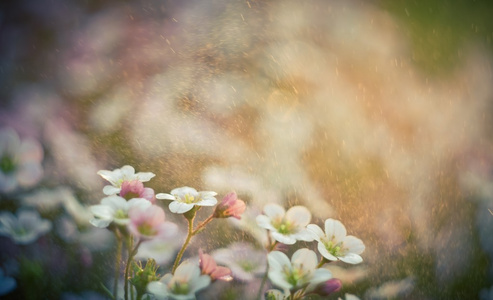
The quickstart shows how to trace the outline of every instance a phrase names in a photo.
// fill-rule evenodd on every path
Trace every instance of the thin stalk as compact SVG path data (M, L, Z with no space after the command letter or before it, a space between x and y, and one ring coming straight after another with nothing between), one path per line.
M186 220L188 220L188 233L185 241L177 256L173 265L172 272L170 273L174 274L175 271L184 253L184 252L188 245L194 233L193 228L193 223L194 217L192 217Z
M214 214L211 215L197 226L193 231L192 234L193 235L197 234L199 231L209 223L211 222L214 217Z
M128 292L129 284L128 286L129 276L129 271L133 258L136 254L139 247L142 241L143 240L139 240L136 246L132 250L133 239L132 235L130 237L132 240L129 240L129 252L125 269L125 279L124 292L125 300L128 300ZM131 290L131 296L133 299L133 290Z
M258 291L257 298L257 299L261 300L262 292L263 289L267 279L269 268L269 266L267 262L266 270L262 279L261 284ZM267 250L268 250L268 254L269 253L274 249L278 242L276 241L274 241Z
M122 237L119 231L120 230L115 230L115 233L117 240L116 256L115 261L115 271L114 278L113 291L113 295L114 299L117 299L118 285L120 274L120 265L122 257L122 246L123 242Z

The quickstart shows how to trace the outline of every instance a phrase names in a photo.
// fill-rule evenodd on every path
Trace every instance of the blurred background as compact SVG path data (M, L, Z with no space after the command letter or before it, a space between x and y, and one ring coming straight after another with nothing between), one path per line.
M233 190L252 207L262 208L268 201L288 206L299 204L307 206L313 214L312 222L320 224L329 217L343 221L349 233L363 240L366 246L362 264L355 266L340 265L333 273L343 280L343 289L333 300L347 292L364 299L493 299L493 193L493 6L490 1L437 1L227 0L194 1L152 0L130 1L21 0L0 2L0 126L13 128L20 137L36 140L43 146L43 176L36 185L0 194L0 210L14 212L26 203L25 198L43 191L62 192L47 198L61 198L65 208L49 212L35 207L54 224L51 235L28 247L15 245L7 237L1 237L0 264L5 275L16 279L17 288L5 296L29 299L72 299L97 297L100 282L113 273L103 258L111 253L111 237L90 229L78 208L100 202L104 180L95 174L100 169L113 170L129 163L138 171L156 173L149 185L157 192L168 192L173 188L186 185L223 194ZM226 243L213 234L203 241L209 248ZM242 234L230 233L233 240L242 240ZM19 251L32 258L18 258Z

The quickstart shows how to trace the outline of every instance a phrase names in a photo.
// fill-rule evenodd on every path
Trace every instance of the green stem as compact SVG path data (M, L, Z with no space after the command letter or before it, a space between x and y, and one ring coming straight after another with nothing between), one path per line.
M129 274L130 266L132 262L133 258L136 254L139 247L142 241L143 240L139 240L136 246L132 250L133 239L132 235L131 237L130 235L129 245L128 250L129 248L129 252L127 262L125 269L125 277L124 292L125 300L128 300L128 290L129 286L128 284L129 278ZM131 290L131 298L133 298L133 290Z
M269 267L268 263L267 262L266 270L263 277L258 291L257 298L259 300L261 300L262 292L263 289L267 279ZM278 242L276 241L274 241L269 247L267 250L269 254L274 249ZM269 239L270 241L270 238Z
M117 239L117 245L115 263L115 271L114 278L113 291L113 295L114 299L117 299L118 285L118 283L120 275L120 265L122 257L122 246L123 242L122 237L118 229L114 231Z
M185 241L177 256L173 265L172 272L170 273L174 274L175 271L184 253L184 252L188 245L193 235L193 224L194 216L192 217L187 219L188 221L188 233Z
M316 269L320 268L328 262L326 258L322 256L322 257L319 263L316 268L318 268Z
M204 227L209 223L211 222L214 217L214 214L211 215L197 226L195 230L193 230L192 235L194 235L198 233Z

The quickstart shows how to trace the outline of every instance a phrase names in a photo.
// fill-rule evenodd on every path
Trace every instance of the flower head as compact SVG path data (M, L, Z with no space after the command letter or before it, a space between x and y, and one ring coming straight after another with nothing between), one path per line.
M39 213L33 210L21 210L17 212L17 216L15 216L11 213L5 211L0 213L0 235L8 236L13 239L15 243L25 245L35 241L40 236L48 232L52 227L50 220L41 219Z
M129 216L129 212L130 208L135 207L139 207L146 208L152 205L152 203L145 199L141 198L135 198L128 201L123 198L119 196L114 195L106 197L101 200L101 204L91 206L90 209L93 214L95 218L91 219L90 222L93 225L100 228L106 228L110 223L114 222L119 225L127 225L130 221Z
M303 206L292 206L287 212L280 205L274 204L267 204L264 208L264 215L260 215L256 217L257 224L261 227L269 230L272 238L277 241L286 244L293 244L298 240L309 241L313 241L312 234L305 228L311 219L311 213Z
M152 205L147 207L142 207L136 206L131 208L128 213L130 220L128 227L129 230L134 236L147 239L159 236L162 237L170 237L176 234L177 230L177 225L170 222L165 222L165 214L162 208L156 205Z
M342 283L340 279L335 278L331 278L331 279L321 283L315 288L314 292L319 295L323 297L325 297L335 292L339 291L342 287Z
M186 261L179 265L174 274L169 273L165 275L158 281L150 282L147 287L147 291L159 299L166 299L169 297L182 300L191 299L195 299L195 293L209 285L212 279L207 275L201 275L200 267L190 261Z
M135 198L143 198L148 200L154 203L155 199L154 190L151 188L146 188L141 181L137 180L132 180L130 181L123 181L121 185L121 189L119 193L120 196L128 200Z
M114 195L120 193L122 185L125 181L131 181L136 180L142 182L146 182L153 178L155 174L151 172L143 172L135 173L135 170L132 166L126 165L120 169L116 169L112 171L106 170L101 170L96 173L111 183L111 185L108 185L103 188L103 193L106 195Z
M43 157L43 150L39 142L32 139L26 139L21 141L17 133L12 128L5 128L0 131L0 192L12 192L19 186L24 188L34 186L42 178L43 170L41 164Z
M284 253L277 251L273 251L268 254L269 271L268 275L273 284L286 291L294 291L306 287L306 291L311 291L319 284L332 278L332 274L329 270L321 268L317 268L317 257L315 252L306 248L301 248L295 252L290 260Z
M176 188L172 190L170 194L164 193L160 193L156 194L156 199L173 200L169 205L170 212L181 214L189 211L195 206L213 206L217 204L217 200L214 196L218 193L211 191L202 191L198 192L193 188L184 186L184 187Z
M173 258L177 250L182 244L184 239L180 237L178 231L175 235L169 236L162 236L156 237L152 239L143 241L139 248L135 258L140 259L144 259L153 258L157 264L161 265L165 265L169 263Z
M345 226L340 221L332 219L327 219L325 222L325 234L318 225L312 224L307 226L308 230L312 233L313 238L318 241L318 249L321 255L325 258L332 261L340 260L347 263L354 264L362 263L363 259L360 255L365 249L363 242L359 239L351 235L347 236Z
M266 251L263 251L254 249L250 243L244 243L238 242L232 244L227 248L218 249L211 254L217 262L223 264L231 269L234 278L243 281L252 281L256 276L265 272L267 260L266 257Z
M231 271L229 268L218 266L216 262L213 257L207 254L203 253L202 249L199 249L199 266L203 274L210 276L212 281L218 280L229 281L232 279L231 275Z
M233 217L237 219L241 219L241 216L244 212L246 208L245 202L237 198L237 194L235 192L231 192L224 197L220 203L216 206L214 214L214 218L224 218Z

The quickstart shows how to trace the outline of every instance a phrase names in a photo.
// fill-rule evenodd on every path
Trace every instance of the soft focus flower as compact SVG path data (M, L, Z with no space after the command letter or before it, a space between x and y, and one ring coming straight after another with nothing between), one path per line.
M130 208L135 207L140 207L145 208L149 207L153 204L146 199L140 198L135 198L128 201L123 198L119 196L114 195L106 197L101 200L101 204L97 205L94 205L90 207L91 212L94 214L95 218L91 219L90 222L93 225L100 228L104 228L108 226L112 221L119 225L125 225L129 223L129 215L128 215Z
M214 213L214 218L224 218L233 217L237 219L241 219L241 216L244 212L246 208L245 202L237 198L237 194L235 192L231 192L225 196L222 200L216 207Z
M53 189L38 189L35 191L26 195L21 196L22 202L24 205L35 208L42 212L48 212L57 208L63 204L67 196L67 191L69 188L62 186L60 186Z
M334 261L340 260L347 263L354 264L362 263L363 259L360 255L365 250L365 246L361 240L353 236L346 236L346 230L344 226L340 221L332 219L327 219L325 222L325 234L318 225L312 224L307 226L308 230L313 233L313 238L318 241L318 249L322 256L329 260Z
M265 246L269 245L269 232L263 228L259 227L256 221L256 217L262 212L257 207L253 206L248 206L243 214L241 219L232 218L228 218L227 221L239 229L239 230L244 231L253 237L260 245Z
M165 214L162 208L155 205L145 207L141 206L133 206L129 211L128 215L130 219L128 226L129 231L135 236L146 239L158 236L163 237L173 237L177 232L177 225L170 222L165 222Z
M108 185L103 188L103 193L106 195L114 195L120 193L122 186L123 182L137 180L142 182L146 182L153 178L155 174L151 172L143 172L135 173L135 170L132 166L126 165L120 169L116 169L112 171L106 170L101 170L96 173L111 183L111 185Z
M12 128L4 128L0 130L0 192L9 192L13 191L19 186L24 188L33 186L41 179L43 172L41 164L43 157L43 150L41 145L36 141L32 139L26 139L21 141L17 133Z
M164 193L160 193L156 194L156 199L173 200L169 205L170 211L174 213L184 213L192 209L195 205L200 206L213 206L217 204L217 200L214 196L218 193L211 191L202 191L198 192L193 188L185 186L185 187L176 188L172 190L170 194Z
M410 293L414 289L415 283L415 278L411 276L401 280L395 280L389 281L385 283L378 287L374 287L367 290L365 294L365 299L396 299L404 297Z
M306 291L310 291L319 284L332 278L332 274L329 270L321 268L316 269L318 263L316 253L313 251L306 248L303 248L296 251L292 256L291 261L284 253L277 251L273 251L268 254L268 259L269 267L268 276L272 283L286 291L294 291L306 287Z
M288 298L290 295L290 293L285 291L281 291L276 289L270 289L265 292L265 300L283 300L288 299Z
M137 180L132 180L130 181L124 181L121 185L121 189L119 193L120 196L128 200L135 198L143 198L148 200L154 203L155 199L154 190L151 188L146 188L141 181Z
M352 294L346 293L345 296L344 300L360 300L360 298ZM338 300L343 300L340 298L338 298Z
M51 229L52 225L50 221L45 219L41 219L39 213L33 210L21 210L17 212L17 216L15 216L11 213L5 211L0 213L0 235L8 236L13 239L15 243L25 245L35 241L40 236L46 233Z
M3 271L4 270L0 269L0 296L6 295L16 288L17 284L14 278L7 276L5 276Z
M147 291L159 299L166 299L170 297L174 299L184 300L189 299L195 299L195 293L209 285L211 281L210 277L206 275L201 275L200 267L190 261L186 261L179 265L174 274L175 275L169 273L163 276L160 280L149 283L147 287Z
M213 257L207 254L203 253L202 249L199 249L199 266L203 274L210 276L212 281L219 280L229 281L232 279L231 274L232 273L230 269L222 266L218 266Z
M261 227L269 230L272 238L277 241L288 245L293 244L298 240L307 241L313 241L312 235L306 228L311 219L311 213L303 206L293 206L286 212L282 206L270 203L264 206L264 215L260 215L256 217L257 224Z
M342 287L342 283L340 279L334 278L332 278L328 280L317 285L314 291L317 294L323 297L327 296L335 292L339 291Z
M217 262L225 265L231 269L233 277L238 280L245 281L252 281L256 276L264 273L266 269L267 258L266 251L254 249L250 243L237 242L232 244L227 248L218 249L211 254Z
M137 259L147 259L151 258L155 260L157 264L162 265L166 265L173 259L176 252L183 242L183 238L179 238L179 233L169 237L165 236L161 237L156 237L152 239L148 240L142 242L135 257Z

